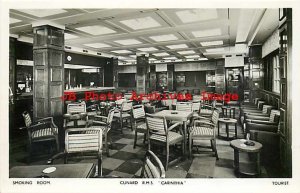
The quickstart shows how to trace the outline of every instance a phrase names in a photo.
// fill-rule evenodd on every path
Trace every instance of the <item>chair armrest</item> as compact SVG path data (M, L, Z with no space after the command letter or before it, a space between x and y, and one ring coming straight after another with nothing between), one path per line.
M276 122L272 122L263 120L251 120L248 122L256 124L271 125L277 125L277 123Z
M52 162L56 159L58 159L65 156L65 152L60 152L56 154L49 159L47 161L47 165L50 165L54 163Z
M95 115L94 117L95 119L98 118L102 120L103 119L107 120L107 117L99 115Z
M203 121L196 120L194 121L194 125L195 127L197 123L198 123L211 126L214 127L215 127L215 125L211 123Z
M269 117L269 114L264 113L260 112L262 113L254 112L245 112L248 117L248 115L253 116L258 116L265 117Z
M173 129L178 126L181 126L181 123L178 122L174 124L169 127L168 130L169 131Z
M205 117L196 115L192 117L194 118L192 119L200 119L209 120L210 121L212 119Z
M254 120L269 121L270 118L269 117L255 116L249 116L247 115L243 118L246 120L251 120L249 121Z
M259 124L256 123L246 123L246 130L247 132L251 132L251 130L264 131L270 132L277 133L278 129L278 126L276 125Z

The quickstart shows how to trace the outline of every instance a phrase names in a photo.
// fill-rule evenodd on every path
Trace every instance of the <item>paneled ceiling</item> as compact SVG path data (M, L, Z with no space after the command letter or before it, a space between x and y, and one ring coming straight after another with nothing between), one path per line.
M92 53L100 54L109 57L118 57L121 64L131 64L135 62L136 54L143 53L149 54L150 61L156 63L174 61L179 61L204 60L224 57L230 55L246 55L248 46L254 44L262 44L272 33L278 26L278 9L46 9L12 9L10 12L10 34L16 35L20 38L32 40L32 24L40 21L49 22L65 26L65 45L72 51L85 49Z

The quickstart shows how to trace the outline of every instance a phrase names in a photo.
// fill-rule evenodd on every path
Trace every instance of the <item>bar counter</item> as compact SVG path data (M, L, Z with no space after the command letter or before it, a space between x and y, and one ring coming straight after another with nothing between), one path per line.
M112 93L115 89L115 87L84 87L80 88L75 88L63 91L65 92L63 93L72 93L70 92L78 94L81 93L79 94L86 92L97 92L95 93L107 92L111 91Z

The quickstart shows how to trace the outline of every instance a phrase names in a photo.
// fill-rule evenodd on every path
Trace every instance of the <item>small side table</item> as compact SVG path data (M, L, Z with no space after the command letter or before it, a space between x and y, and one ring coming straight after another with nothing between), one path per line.
M234 118L235 118L235 107L226 106L222 106L222 113L223 117ZM229 112L229 117L228 115Z
M234 149L234 163L235 171L239 173L239 174L252 175L260 175L261 171L260 164L260 152L262 148L262 144L258 142L250 140L249 141L249 142L253 142L254 144L255 145L251 146L245 144L246 140L244 139L235 139L237 140L233 140L230 142L230 146ZM256 166L254 171L244 171L240 168L239 157L239 152L243 152L256 154L256 158L255 165Z
M235 126L235 137L237 140L237 120L232 118L219 118L218 123L218 138L220 135L220 123L224 123L226 126L226 127L227 140L229 140L229 126L230 124L234 124Z

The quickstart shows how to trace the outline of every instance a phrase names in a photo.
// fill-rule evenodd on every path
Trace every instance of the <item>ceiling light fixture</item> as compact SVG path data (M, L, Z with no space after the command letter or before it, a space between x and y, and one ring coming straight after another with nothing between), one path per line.
M170 45L165 47L168 47L170 49L178 49L187 48L189 47L185 44L178 44L176 45Z
M134 45L143 43L135 39L125 39L123 40L117 40L113 42L115 42L122 45Z
M165 35L153 36L148 37L151 39L157 42L168 41L174 40L178 40L178 38L173 34L169 34Z

